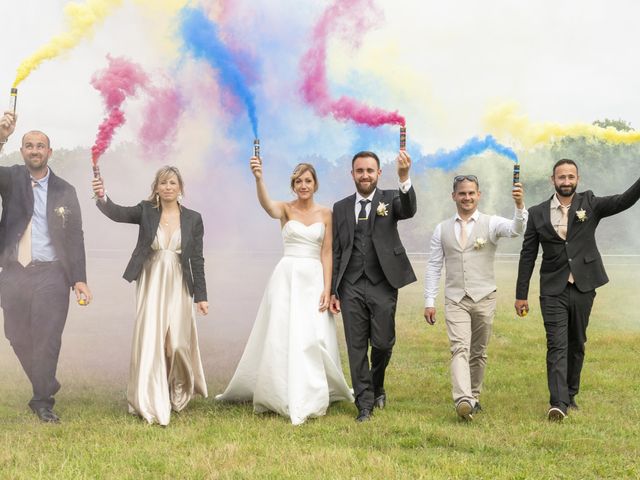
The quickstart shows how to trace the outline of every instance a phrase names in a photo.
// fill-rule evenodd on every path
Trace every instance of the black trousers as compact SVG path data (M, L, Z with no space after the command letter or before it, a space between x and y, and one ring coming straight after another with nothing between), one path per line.
M373 285L366 276L362 276L354 284L343 280L338 290L348 352L352 384L356 401L356 406L360 409L372 409L375 397L384 393L385 370L390 360L395 340L395 315L398 291L385 280ZM371 365L370 367L368 354L369 342L371 346Z
M5 334L31 383L33 388L33 397L29 403L32 408L51 407L55 404L53 396L61 387L55 376L61 344L61 337L65 325L69 304L69 288L65 273L59 261L30 266L24 268L16 263L7 266L0 275L0 295L4 316L4 326Z
M579 291L574 284L568 284L563 292L556 296L540 296L541 309L547 338L547 375L551 406L560 408L565 413L572 397L579 393L580 377L585 355L586 332L593 303L596 294L595 290L584 293Z

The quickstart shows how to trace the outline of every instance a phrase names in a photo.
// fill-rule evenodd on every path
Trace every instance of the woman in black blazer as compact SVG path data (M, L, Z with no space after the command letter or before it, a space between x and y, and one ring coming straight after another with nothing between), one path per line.
M132 349L129 383L127 393L130 413L138 414L150 423L169 424L171 410L181 411L196 393L207 396L207 391L198 344L194 310L204 315L208 313L203 252L203 224L200 214L181 205L184 184L178 168L165 166L156 173L149 199L131 207L124 207L116 204L104 195L104 184L101 178L93 180L93 189L97 197L97 207L108 217L117 222L139 224L138 241L123 276L128 281L136 280L136 321Z

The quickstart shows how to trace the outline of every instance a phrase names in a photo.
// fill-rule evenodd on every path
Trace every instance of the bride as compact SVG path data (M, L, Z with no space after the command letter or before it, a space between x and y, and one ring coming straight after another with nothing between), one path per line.
M317 176L314 167L306 162L297 165L291 177L291 187L297 198L290 202L273 201L269 198L263 178L261 160L254 156L249 163L256 180L258 201L270 216L280 220L284 245L284 255L277 265L268 283L257 314L256 320L239 364L225 392L215 398L222 401L253 401L255 413L271 411L290 418L293 425L302 424L307 418L325 415L330 402L342 400L354 401L342 371L336 335L335 321L329 311L332 264L332 225L330 209L316 204L313 198L318 188Z

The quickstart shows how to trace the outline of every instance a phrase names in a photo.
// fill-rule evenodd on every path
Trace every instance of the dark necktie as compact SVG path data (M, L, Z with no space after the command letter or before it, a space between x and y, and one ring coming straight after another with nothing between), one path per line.
M366 207L369 202L370 204L370 200L368 200L364 199L364 200L359 201L361 207L360 211L358 215L358 222L362 221L366 221L368 217L367 218Z

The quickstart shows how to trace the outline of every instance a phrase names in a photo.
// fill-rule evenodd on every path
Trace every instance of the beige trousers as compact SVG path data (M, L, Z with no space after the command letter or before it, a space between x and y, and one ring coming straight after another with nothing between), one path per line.
M456 405L463 400L467 400L474 406L481 392L487 357L486 351L491 333L496 307L496 291L491 293L476 303L470 297L466 296L458 303L445 297L445 319L451 350L451 365L452 395Z

